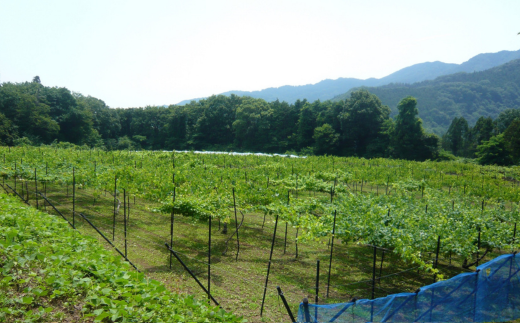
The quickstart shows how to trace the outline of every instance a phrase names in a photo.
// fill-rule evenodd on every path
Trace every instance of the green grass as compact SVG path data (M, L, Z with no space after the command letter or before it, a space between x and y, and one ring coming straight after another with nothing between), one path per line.
M320 259L320 303L331 303L346 302L354 297L358 299L371 297L372 290L373 248L335 240L329 294L326 298L328 270L330 252L327 239L298 243L298 259L295 254L296 245L295 240L296 230L289 226L286 253L284 249L285 223L279 223L276 238L263 317L259 317L275 220L270 216L262 229L263 214L245 214L244 225L239 230L240 248L239 261L235 260L237 246L235 236L229 240L227 253L223 254L225 242L234 232L235 222L230 222L227 235L222 234L216 221L212 224L211 293L224 309L245 317L251 322L288 322L288 315L276 292L276 285L281 287L295 316L302 298L307 297L313 302L315 297L316 263ZM138 198L135 203L132 195L127 233L128 258L148 277L160 281L171 291L184 295L193 295L204 304L207 298L203 291L174 258L171 271L169 265L169 254L164 244L170 241L170 215L154 211L161 206ZM205 286L207 280L208 223L195 222L191 219L175 216L173 248ZM403 262L400 257L386 251L383 264L380 269L382 252L378 250L376 276L381 274L384 278L376 282L375 297L381 297L394 293L411 291L433 282L432 274L417 270L414 266ZM94 203L93 190L77 189L76 194L76 211L84 213L108 238L112 240L113 197L103 192ZM47 187L47 195L61 212L72 222L72 189L56 185L49 183ZM464 271L460 266L461 260L454 257L451 261L447 259L440 259L439 269L448 278ZM116 219L115 245L124 253L123 210L122 204ZM84 221L76 215L76 225L80 232L96 238L108 248L112 248ZM49 212L56 213L48 206L44 206ZM490 254L486 259L492 259L497 254ZM435 255L427 255L426 259L433 259ZM365 186L363 191L374 189ZM300 198L306 198L306 194L300 194ZM401 274L385 277L403 271ZM117 197L122 200L122 193ZM33 198L31 204L36 204Z

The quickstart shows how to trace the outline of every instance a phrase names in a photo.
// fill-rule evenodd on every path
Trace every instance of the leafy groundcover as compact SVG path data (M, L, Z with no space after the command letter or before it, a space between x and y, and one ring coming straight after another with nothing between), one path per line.
M245 320L218 308L196 300L191 296L178 295L166 290L162 284L134 271L118 256L113 255L94 239L77 233L63 220L25 205L13 197L0 193L0 322L204 322L245 322Z

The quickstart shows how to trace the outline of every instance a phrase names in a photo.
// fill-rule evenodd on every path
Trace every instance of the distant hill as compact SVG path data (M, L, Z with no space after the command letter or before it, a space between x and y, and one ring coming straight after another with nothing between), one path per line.
M325 101L346 92L352 88L364 86L369 87L381 86L392 83L413 83L428 80L432 80L439 76L462 72L476 72L485 70L505 63L515 59L520 59L520 50L516 51L503 51L496 53L492 53L480 54L461 64L452 64L440 62L427 62L413 65L402 69L380 79L371 78L365 80L353 78L341 78L334 80L327 79L315 84L311 84L298 86L290 86L288 85L276 88L269 88L258 91L229 91L220 94L228 95L235 94L241 96L250 96L256 98L261 98L269 102L277 100L284 101L292 103L299 99L306 99L311 102L317 100ZM184 100L177 105L183 105L193 100ZM197 101L201 99L192 99Z
M509 108L520 108L520 58L496 67L479 72L461 72L454 74L442 76L430 81L425 81L412 84L393 84L377 87L364 87L370 92L378 96L384 104L390 107L394 116L397 112L397 104L403 98L410 95L418 99L419 116L423 119L426 128L440 135L446 131L454 117L463 116L471 126L481 116L494 118L502 111ZM471 61L465 63L471 63L472 68L483 68L485 60ZM351 91L335 97L333 101L343 100L349 97Z

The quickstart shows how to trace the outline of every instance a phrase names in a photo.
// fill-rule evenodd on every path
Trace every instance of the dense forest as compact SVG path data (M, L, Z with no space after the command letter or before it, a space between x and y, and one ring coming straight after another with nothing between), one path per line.
M16 83L3 83L0 87L0 140L3 145L35 145L65 142L110 150L120 149L249 151L272 153L291 153L348 156L356 156L368 158L383 157L418 160L455 158L454 156L473 158L478 157L482 162L506 164L518 161L514 142L520 129L519 110L507 110L495 119L481 117L472 128L464 118L455 118L442 140L436 135L426 133L419 117L418 102L413 96L402 97L397 106L398 112L394 118L390 117L391 111L377 96L365 90L351 92L349 97L343 100L319 102L297 101L293 104L278 101L270 102L249 97L218 95L182 106L111 109L100 99L71 92L67 88L47 87L42 85L39 77L35 77L32 82ZM486 160L483 156L502 148L506 158Z
M397 105L403 97L410 96L417 98L425 128L439 135L445 134L454 117L463 117L471 124L475 124L481 116L495 118L504 110L520 108L520 60L516 60L484 71L472 73L458 73L439 77L432 81L427 81L411 84L392 84L384 86L366 88L369 92L378 96L384 104L389 106L392 110L392 115L397 114ZM347 93L337 97L333 100L341 101L348 97L351 93Z

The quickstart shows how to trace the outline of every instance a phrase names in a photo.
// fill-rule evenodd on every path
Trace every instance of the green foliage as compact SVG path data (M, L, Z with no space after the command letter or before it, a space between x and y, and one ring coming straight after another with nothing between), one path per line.
M433 135L426 135L422 126L422 120L418 117L417 100L412 97L408 97L400 101L398 107L399 113L396 118L394 130L392 136L394 156L401 159L423 160L430 159L434 159L438 151L439 139Z
M269 141L270 123L270 118L273 112L269 105L265 101L257 99L247 98L238 106L236 113L236 118L232 125L236 135L235 142L238 148L243 148L247 147L252 149L256 149L268 145Z
M210 218L228 222L233 213L232 193L234 188L237 208L242 211L261 211L273 216L279 215L280 219L301 230L298 239L315 240L332 235L333 211L337 210L338 218L336 233L342 242L374 243L391 249L405 261L420 264L423 268L432 269L423 254L434 250L438 234L443 236L442 252L470 258L475 252L479 227L482 234L482 247L487 248L515 249L511 237L513 226L518 220L519 188L516 184L520 177L520 170L516 167L479 166L463 160L452 162L418 162L377 158L373 159L315 156L304 158L294 158L258 156L236 156L225 154L207 155L192 153L169 152L84 150L82 146L73 146L69 149L60 149L55 146L30 147L0 148L1 153L6 153L6 162L0 165L0 176L7 179L34 180L35 167L40 181L53 180L62 185L70 184L74 167L76 185L101 192L105 189L112 190L116 176L118 189L153 202L162 202L157 212L174 213L195 220L206 221ZM480 205L483 199L489 207L483 213ZM9 230L0 230L9 238L13 233ZM503 206L507 200L508 210ZM173 202L174 189L177 194Z
M518 110L520 103L520 61L517 59L505 64L480 72L462 73L442 76L430 81L426 81L410 84L396 83L383 86L366 88L372 93L378 96L382 103L391 107L393 116L398 113L397 107L401 99L408 96L416 97L419 103L420 115L426 129L440 135L446 132L453 118L462 117L467 120L469 125L474 125L481 116L495 118L503 111L510 109ZM349 93L335 99L338 100L345 99ZM504 131L507 126L500 126L500 131Z
M496 124L497 130L499 133L503 133L515 119L520 118L520 108L515 108L517 109L507 109L501 112L496 119Z
M483 165L494 165L507 166L511 164L511 158L509 152L506 147L506 143L504 139L504 134L500 134L491 138L488 142L487 140L477 147L479 151L477 153L479 163Z
M322 126L314 129L314 134L313 138L315 142L314 154L319 155L328 153L331 154L336 154L338 147L339 139L339 135L335 133L334 129L328 124L325 124Z
M209 194L208 196L200 197L191 195L181 196L173 202L163 202L162 212L169 213L175 212L174 213L202 221L206 221L210 218L213 218L221 220L225 223L229 222L229 218L231 214L228 209L232 203L228 195L221 196L216 194Z
M378 97L365 90L351 92L351 97L345 103L345 108L340 116L344 133L343 144L354 154L358 156L365 156L367 152L367 147L374 144L378 139L384 123L389 117L390 109L382 104Z
M14 140L13 143L16 146L29 146L33 145L33 143L29 138L25 137L21 137Z
M316 126L316 117L314 113L312 105L308 103L306 103L301 110L298 122L297 135L297 142L299 148L308 147L313 145L313 139L314 129Z
M456 157L454 155L447 151L441 149L436 159L434 160L439 161L451 161L456 160Z
M0 145L13 145L13 140L15 139L16 135L16 130L11 121L4 114L0 113Z
M443 137L443 148L452 152L452 154L459 156L465 156L467 148L467 140L465 140L468 135L469 129L467 121L462 117L458 118L454 118L447 132Z
M118 256L113 255L107 251L94 239L82 236L70 228L66 222L56 217L25 206L13 197L0 193L0 321L49 322L61 321L73 314L82 320L92 320L99 322L243 322L241 319L218 308L196 300L191 296L181 296L170 292L159 282L147 279L143 274L131 271L129 266Z
M504 135L504 140L507 148L513 161L513 163L518 164L520 161L520 117L514 120L508 127L505 131L503 135Z

